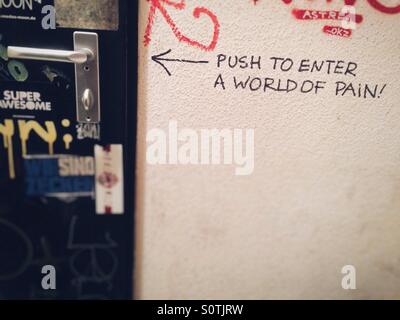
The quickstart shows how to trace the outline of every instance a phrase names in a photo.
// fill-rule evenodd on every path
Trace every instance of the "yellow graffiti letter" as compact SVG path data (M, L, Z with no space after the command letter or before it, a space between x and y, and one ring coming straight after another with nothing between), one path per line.
M57 134L56 129L54 123L50 121L46 121L45 124L47 131L37 122L33 120L27 121L23 120L19 120L18 122L21 141L22 147L22 155L25 156L27 155L27 142L29 139L30 133L32 130L36 132L38 136L48 143L49 149L49 153L50 155L54 154L54 150L53 146L57 138Z
M12 138L14 134L14 124L13 120L4 120L4 124L0 124L0 134L3 136L4 146L8 151L9 176L11 179L15 179L14 157L13 154L13 143Z

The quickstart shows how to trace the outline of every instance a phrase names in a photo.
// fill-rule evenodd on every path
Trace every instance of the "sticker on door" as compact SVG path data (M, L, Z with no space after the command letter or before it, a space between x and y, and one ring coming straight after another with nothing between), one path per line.
M123 150L122 145L110 145L104 146L95 145L95 174L96 178L95 182L96 196L96 214L123 214L124 210L124 199L123 194L124 190L123 173Z

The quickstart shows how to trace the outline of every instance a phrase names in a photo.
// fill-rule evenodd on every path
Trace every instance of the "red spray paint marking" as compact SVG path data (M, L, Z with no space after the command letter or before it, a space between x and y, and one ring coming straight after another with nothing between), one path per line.
M293 9L293 11L292 12L296 19L303 20L338 20L340 21L345 19L348 18L348 15L344 15L340 12L332 10L330 11L313 10ZM363 20L363 16L358 14L356 14L355 18L355 22L360 24Z
M400 4L392 7L387 6L383 4L382 4L380 0L367 0L370 5L375 9L383 13L390 14L396 14L400 13ZM344 0L345 5L352 6L356 4L357 0ZM286 4L291 4L293 0L281 0ZM332 2L332 0L325 0L328 2ZM314 0L309 0L312 1Z
M185 0L182 0L178 3L174 2L170 0L148 0L151 4L148 16L148 20L145 32L144 39L144 45L147 46L151 42L151 38L152 28L154 23L154 19L158 9L172 30L176 38L180 41L205 51L210 51L214 50L217 44L219 36L219 31L220 25L217 16L205 7L196 7L193 12L193 16L197 19L203 14L207 15L211 20L213 24L214 28L213 33L213 38L209 44L204 44L190 38L182 34L174 21L166 10L165 5L168 5L178 10L183 10L185 7Z
M382 4L377 0L368 0L369 4L377 10L387 14L396 14L400 13L400 4L394 7L388 7Z
M324 26L323 31L325 33L331 35L338 36L346 38L350 38L352 34L352 30L343 28L338 26Z
M286 4L290 4L292 1L293 0L281 0ZM331 0L325 0L329 3L333 1ZM351 2L353 1L357 1L355 0L347 0Z
M350 15L345 15L338 11L331 10L327 11L319 10L313 10L293 9L292 13L296 19L301 20L337 20L339 21L351 18L355 20L356 23L361 23L363 20L363 16L358 14L354 17L348 16ZM328 26L324 26L323 31L325 33L342 37L351 37L352 31L348 29L342 27ZM349 6L353 6L356 2L356 0L344 0L345 5ZM291 4L293 0L281 0L286 4ZM331 3L333 0L326 0L327 3ZM315 1L311 0L309 1Z

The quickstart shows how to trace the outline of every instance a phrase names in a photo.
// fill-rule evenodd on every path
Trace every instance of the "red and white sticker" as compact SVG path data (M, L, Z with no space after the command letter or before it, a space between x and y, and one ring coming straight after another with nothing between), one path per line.
M122 145L110 145L104 146L95 145L95 157L96 179L95 183L96 187L96 214L123 214L124 210L124 195L123 172L123 152Z

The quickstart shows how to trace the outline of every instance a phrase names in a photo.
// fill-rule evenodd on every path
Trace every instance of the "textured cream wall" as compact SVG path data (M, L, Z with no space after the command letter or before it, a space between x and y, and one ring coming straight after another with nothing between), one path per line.
M363 1L358 1L357 9L365 18L350 40L326 35L321 30L325 23L316 21L297 21L290 13L292 8L341 8L343 1L335 0L329 5L324 1L296 1L290 6L278 0L260 0L256 6L249 0L190 0L182 11L165 6L179 28L192 38L208 42L213 31L207 16L195 21L191 13L195 6L207 7L216 14L222 27L216 50L205 52L177 40L159 11L156 16L150 44L146 47L142 43L150 2L140 0L140 33L139 122L137 171L136 280L136 297L145 299L304 298L400 298L400 84L400 14L390 15L379 12ZM173 166L150 166L146 164L146 132L153 128L167 128L169 120L178 120L178 127L201 128L255 128L255 170L252 176L233 176L233 167ZM358 62L358 77L353 79L339 75L314 75L308 78L328 81L331 87L318 95L258 93L214 89L213 84L218 74L287 77L300 80L308 77L294 73L273 72L268 62L270 56L281 56L296 59L339 59ZM388 84L381 99L366 99L335 97L331 84L339 80ZM262 70L229 71L216 69L216 57L218 53L246 55L261 55L266 62ZM173 74L170 78L160 66L151 61L151 56L172 49L170 57L212 61L209 65L168 64ZM344 291L341 287L341 267L352 263L357 269L357 291ZM387 4L397 4L397 0L381 0Z

